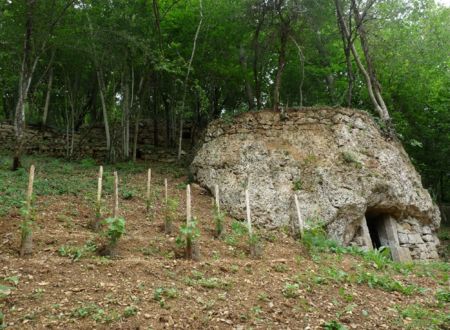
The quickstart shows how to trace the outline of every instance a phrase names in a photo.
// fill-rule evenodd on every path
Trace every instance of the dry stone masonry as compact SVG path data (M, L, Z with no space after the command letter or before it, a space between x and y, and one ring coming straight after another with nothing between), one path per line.
M60 157L64 157L69 155L69 149L71 145L71 134L46 128L45 130L30 126L24 130L25 153L30 154L43 154ZM160 145L164 145L166 136L165 125L157 124L158 130L155 134L155 126L153 121L141 121L139 130L137 154L139 158L146 160L154 160L171 163L176 161L176 152L171 153L166 149L154 148L156 135ZM74 134L72 158L83 158L88 157L96 159L102 159L106 158L107 154L103 124L99 123L91 126L82 128ZM7 123L0 123L0 149L11 151L15 149L15 142L14 127ZM112 144L114 148L116 156L120 159L121 149L122 151L121 129L120 125L111 127ZM185 127L184 136L187 136L183 143L189 143L191 128L188 123ZM130 136L133 136L134 132L133 125Z
M422 186L421 179L400 143L386 139L370 116L365 112L348 109L325 109L309 108L296 111L289 111L286 118L280 120L280 114L268 111L247 113L230 120L221 119L211 123L205 134L204 141L191 165L192 172L196 180L211 191L217 183L221 189L221 205L234 217L245 219L245 190L248 186L252 201L252 217L256 224L272 228L292 225L297 219L293 194L298 196L302 215L307 227L319 222L324 223L330 236L346 245L357 245L368 248L383 246L390 246L394 259L403 261L411 259L436 259L438 240L435 233L440 223L440 215L429 194Z

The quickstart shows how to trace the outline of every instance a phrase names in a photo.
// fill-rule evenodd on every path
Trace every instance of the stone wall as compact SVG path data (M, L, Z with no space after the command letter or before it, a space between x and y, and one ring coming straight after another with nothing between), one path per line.
M66 133L49 128L43 130L37 127L29 126L24 130L24 152L27 154L43 154L60 157L64 157L68 155L71 137L69 133L69 141ZM84 158L88 157L96 159L104 159L107 155L104 126L101 124L97 124L88 127L84 127L74 134L73 151L72 158ZM141 121L139 129L137 152L138 158L158 160L169 162L175 161L175 151L171 151L166 149L155 148L155 138L154 125L152 121ZM15 143L14 127L7 123L0 123L0 150L12 151L15 147ZM112 144L116 158L120 159L122 152L122 132L120 126L114 127L111 127L111 138ZM158 138L159 146L166 147L166 132L164 124L158 125ZM184 133L185 139L183 142L185 146L190 145L190 133L191 127L186 124ZM134 127L130 127L130 136L132 140L134 132ZM130 148L132 148L132 141L130 142Z
M440 215L429 194L422 186L421 179L400 143L384 137L371 117L366 112L349 109L321 108L311 108L298 111L289 111L286 118L281 119L279 113L268 111L247 113L231 120L218 120L210 124L206 132L203 143L191 165L194 176L199 183L213 192L215 183L220 186L221 205L234 217L245 219L245 206L244 189L249 188L253 220L256 224L271 228L289 226L297 222L293 195L296 194L300 202L301 213L308 226L321 222L325 224L330 236L344 244L368 245L361 229L367 212L380 213L380 221L389 215L399 226L398 231L392 230L395 241L389 241L401 253L405 248L412 258L432 259L437 256L435 247L439 242L435 234L440 222ZM407 234L408 240L404 239L403 233Z

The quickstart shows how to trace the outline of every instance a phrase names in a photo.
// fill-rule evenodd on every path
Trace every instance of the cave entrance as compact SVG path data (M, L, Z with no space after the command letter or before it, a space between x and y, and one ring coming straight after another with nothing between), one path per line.
M378 249L383 246L389 246L391 245L387 237L386 228L386 215L384 214L368 211L365 216L369 233L373 248Z
M384 213L372 210L367 210L365 214L365 221L367 225L366 230L366 242L368 247L372 246L373 248L378 249L384 246L390 248L392 259L395 261L407 261L412 260L408 249L400 247L397 231L397 221L389 214Z

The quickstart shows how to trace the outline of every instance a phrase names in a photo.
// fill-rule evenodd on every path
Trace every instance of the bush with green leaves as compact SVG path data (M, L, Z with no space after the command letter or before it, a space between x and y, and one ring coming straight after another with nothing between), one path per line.
M177 245L183 248L185 252L186 259L194 259L198 256L196 249L197 248L196 243L197 240L200 235L200 231L197 226L197 219L193 218L189 223L185 224L180 227L180 233L176 240Z
M107 239L107 243L100 248L99 251L101 255L110 256L116 256L116 248L119 240L125 232L125 219L121 217L116 218L112 217L107 219L103 222L107 225L106 231L104 233Z
M117 243L122 236L125 232L125 219L121 217L116 217L118 218L107 218L105 221L108 227L107 228L106 234L108 238L111 245L117 245Z

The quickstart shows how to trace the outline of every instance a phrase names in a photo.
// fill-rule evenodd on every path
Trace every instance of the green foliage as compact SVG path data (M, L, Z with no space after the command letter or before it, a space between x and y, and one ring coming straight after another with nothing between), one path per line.
M362 254L364 259L365 260L371 264L376 269L384 269L389 265L392 263L391 254L390 249L387 247L381 247L383 248L370 250Z
M14 288L9 286L1 285L0 283L0 298L4 298L11 294L11 292Z
M361 284L364 283L368 284L372 288L379 288L383 290L388 292L395 291L399 292L405 295L411 295L418 292L419 288L414 285L405 285L398 281L393 279L387 275L379 276L375 274L368 272L362 272L358 274L357 283Z
M197 220L198 219L194 218L188 223L190 224L185 224L181 226L180 227L180 233L178 237L176 239L176 243L179 247L183 247L186 248L191 247L192 249L192 246L200 236L200 231L198 227L197 226Z
M0 329L5 329L6 327L5 316L1 310L0 312Z
M137 193L133 190L127 189L126 188L122 190L122 199L126 200L130 200L134 198L136 194Z
M191 277L187 277L185 281L187 285L194 286L199 286L208 289L223 289L227 290L231 287L230 283L217 277L205 277L203 273L199 272L193 271Z
M299 290L300 288L299 284L295 283L285 283L284 288L283 286L282 292L283 296L287 298L297 298L299 295Z
M111 245L114 246L116 245L118 241L122 236L125 232L125 219L120 217L118 218L108 218L104 221L107 226L106 232L106 236L107 236Z
M450 292L448 289L442 288L443 289L438 289L435 296L439 303L450 303Z
M450 321L449 315L443 311L435 310L431 310L417 304L413 304L406 306L397 306L397 310L401 317L400 324L402 325L406 324L402 321L406 319L409 320L407 328L410 329L427 329L434 330L445 329L448 325Z
M314 226L309 228L304 231L304 235L302 239L302 242L309 251L313 253L320 252L325 252L333 250L337 250L339 248L339 244L334 241L329 239L325 230L323 226L319 220Z
M95 243L91 241L87 241L86 244L81 247L66 245L61 246L58 250L58 254L62 257L68 257L72 259L73 261L77 261L82 258L85 257L91 256L97 249L97 247Z
M339 322L335 320L328 322L323 325L323 328L326 330L347 330L348 328Z
M294 191L298 191L302 190L303 184L302 180L300 179L298 179L293 182L293 189Z
M220 238L223 233L224 227L225 213L221 211L218 211L216 207L214 209L214 214L215 232L216 236Z
M80 166L83 168L88 169L96 167L97 165L95 160L91 158L85 158L81 160L80 161Z
M177 289L172 287L167 288L161 287L159 287L154 290L153 299L159 303L161 307L165 307L166 300L169 299L174 299L178 297L178 291Z
M136 306L127 306L124 310L123 315L126 319L127 318L137 315L138 310Z
M179 207L179 203L178 199L169 197L165 206L165 215L164 220L165 218L165 224L166 228L171 228L173 222L176 220L178 207Z

